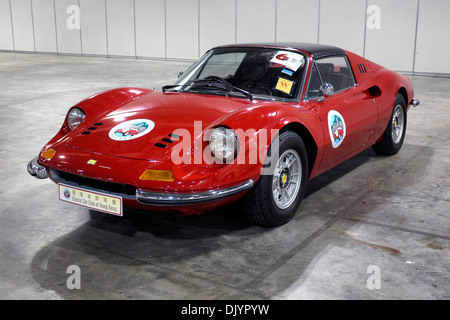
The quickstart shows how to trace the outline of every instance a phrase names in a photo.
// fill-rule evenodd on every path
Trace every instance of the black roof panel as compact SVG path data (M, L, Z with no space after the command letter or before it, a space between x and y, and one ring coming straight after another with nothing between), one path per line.
M270 42L266 43L251 43L235 44L223 46L218 47L233 47L254 46L273 47L289 49L296 49L301 50L306 52L315 58L323 57L325 56L334 55L345 54L345 51L340 48L334 46L328 45L308 43L292 42L275 42L271 43Z

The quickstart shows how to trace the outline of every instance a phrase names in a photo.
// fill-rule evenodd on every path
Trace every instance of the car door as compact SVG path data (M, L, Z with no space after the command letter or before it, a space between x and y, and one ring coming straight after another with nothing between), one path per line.
M359 89L355 82L352 70L345 55L340 55L317 59L312 68L306 99L313 100L322 124L324 139L324 150L320 168L325 169L331 167L344 160L357 151L362 150L372 134L377 118L377 108L374 100L363 91ZM334 89L323 96L324 88L331 89L330 84Z

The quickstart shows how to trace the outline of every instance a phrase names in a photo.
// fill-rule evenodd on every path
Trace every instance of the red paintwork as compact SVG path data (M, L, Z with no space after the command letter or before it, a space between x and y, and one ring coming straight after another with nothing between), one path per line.
M50 147L57 151L51 161L39 156L39 161L43 166L97 179L130 184L142 189L163 192L198 192L222 188L238 184L248 179L259 180L262 164L174 164L171 158L172 149L181 146L187 134L194 140L190 145L191 155L199 147L203 149L208 143L202 139L202 133L218 125L245 130L254 129L257 137L262 130L279 130L288 125L297 124L303 127L310 133L317 150L314 163L310 164L310 179L351 157L380 140L390 118L395 97L399 91L405 92L409 104L414 95L411 83L407 77L388 70L353 53L347 51L347 56L352 66L358 86L335 94L320 102L316 100L289 103L277 101L262 101L202 94L162 92L139 88L119 88L95 95L75 105L85 110L86 120L71 133L65 122L54 138L46 144L42 151ZM108 136L109 130L117 124L133 119L149 119L155 122L155 128L143 137L126 141L113 141ZM124 204L131 207L164 210L176 210L184 214L198 214L228 204L238 199L241 195L211 203L173 208L144 206L132 200L124 200ZM332 147L327 125L327 115L330 110L337 110L344 117L347 130L343 143L336 149ZM142 181L138 177L147 169L172 170L174 177L174 182ZM153 146L173 132L181 133L182 138L164 149ZM80 134L97 123L103 123L88 135ZM365 64L367 72L360 75L356 64ZM87 164L89 159L97 160L96 166ZM245 150L249 150L249 139L244 142ZM195 121L201 121L201 131L195 125ZM260 147L267 152L269 144ZM374 86L378 87L378 91L369 91Z

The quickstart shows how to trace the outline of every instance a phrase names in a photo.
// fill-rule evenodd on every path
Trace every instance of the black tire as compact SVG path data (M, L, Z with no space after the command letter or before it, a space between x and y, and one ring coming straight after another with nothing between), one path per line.
M401 94L397 94L394 105L393 111L390 118L389 122L384 133L381 141L372 146L373 150L378 154L383 155L394 155L398 153L402 146L405 137L407 122L407 115L406 104L405 100ZM401 120L401 130L397 127L400 125ZM397 113L400 112L400 115Z
M271 169L270 174L261 176L254 188L247 193L242 200L243 208L244 212L249 219L256 224L267 227L274 227L282 225L290 221L297 211L304 196L308 175L308 159L305 144L299 135L291 131L287 131L280 134L279 139L279 148L278 159L272 159L276 162ZM287 203L282 204L281 197L281 191L284 185L285 191L283 194L288 194L288 189L299 183L298 189L293 195ZM282 170L275 168L279 163L282 167L283 161L287 161L289 156L293 156L289 159L299 159L294 161L289 168L287 166ZM273 191L274 181L278 184L277 189L280 191L276 197L277 192ZM301 173L301 177L295 174L295 172ZM274 176L275 170L279 175ZM293 166L299 164L299 168ZM298 187L292 187L293 191ZM282 208L285 204L287 208Z

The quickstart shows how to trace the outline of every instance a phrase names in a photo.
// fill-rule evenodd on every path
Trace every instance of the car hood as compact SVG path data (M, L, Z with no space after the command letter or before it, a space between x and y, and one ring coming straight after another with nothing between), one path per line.
M246 106L252 102L246 99L211 95L205 95L189 93L175 93L154 91L100 114L93 114L92 108L87 112L85 122L69 134L66 144L70 147L90 152L126 158L147 160L158 159L163 155L168 153L176 144L188 139L193 142L195 138L201 137L202 131L217 124L229 113ZM179 133L180 139L172 133Z

